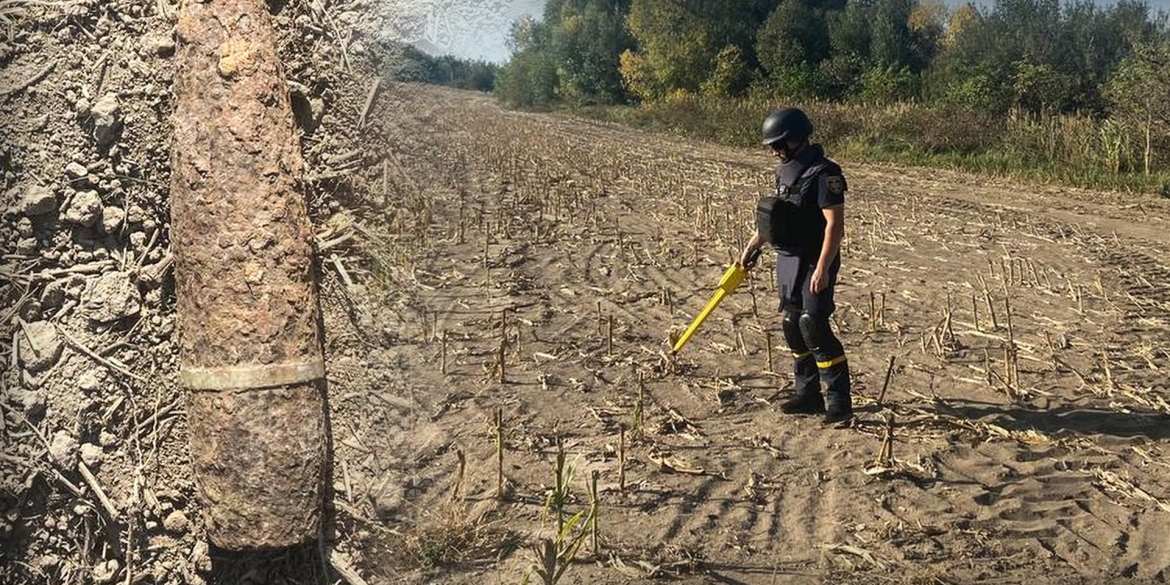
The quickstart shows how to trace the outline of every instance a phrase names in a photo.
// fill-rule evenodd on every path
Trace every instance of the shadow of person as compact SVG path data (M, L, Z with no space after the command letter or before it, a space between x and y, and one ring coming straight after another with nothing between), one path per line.
M1101 435L1122 438L1145 438L1151 440L1170 439L1170 416L1158 412L1142 411L1123 412L1119 410L1068 405L1039 409L1016 405L1007 405L958 399L948 399L945 404L939 407L939 411L970 419L993 423L1010 431L1021 431L1034 430L1051 435Z

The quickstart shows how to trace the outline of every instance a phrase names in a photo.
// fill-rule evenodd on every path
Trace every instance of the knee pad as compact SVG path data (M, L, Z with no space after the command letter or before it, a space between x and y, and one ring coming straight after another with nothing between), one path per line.
M783 332L786 342L793 353L804 353L809 351L802 333L800 325L800 314L793 311L785 311L782 323Z
M810 349L816 351L823 348L831 343L834 338L827 318L816 317L807 313L802 313L799 318L799 330L804 341Z

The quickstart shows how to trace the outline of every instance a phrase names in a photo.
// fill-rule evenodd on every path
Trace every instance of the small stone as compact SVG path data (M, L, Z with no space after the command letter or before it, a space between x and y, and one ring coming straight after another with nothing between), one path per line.
M374 498L374 511L378 518L383 519L389 519L398 515L401 511L406 502L405 494L402 486L388 486L378 497Z
M137 252L144 252L147 242L146 234L142 232L132 232L129 237L129 242L132 249Z
M118 437L111 432L104 430L99 434L99 444L104 447L111 447L116 445L118 441Z
M67 432L62 430L54 434L49 446L49 454L59 463L67 469L72 469L76 464L76 460L78 452L78 441Z
M115 559L109 559L109 560L96 564L93 569L92 575L94 583L98 585L105 585L114 582L117 576L120 567L119 562Z
M53 324L43 321L33 321L25 324L20 346L20 357L26 369L32 372L39 372L47 369L56 363L60 357L64 347L64 342Z
M47 401L45 395L41 392L37 390L30 390L10 389L8 393L9 400L23 410L25 417L34 420L38 420L43 417L47 410Z
M19 236L25 238L31 237L35 234L31 220L27 217L21 217L17 223L17 232Z
M60 564L60 560L56 555L50 554L46 554L36 558L32 564L42 571L48 571L56 568Z
M89 443L85 443L80 446L80 459L92 470L98 468L104 459L104 454L102 448L96 445Z
M65 174L71 181L88 177L89 172L86 166L76 161L68 164L65 168Z
M122 126L122 115L117 95L108 93L103 96L93 105L91 112L94 122L94 138L100 146L108 146L114 143Z
M65 282L61 280L54 280L45 285L40 300L43 309L49 310L58 308L62 306L64 302L66 294L65 289Z
M102 218L102 226L106 233L113 233L117 231L122 224L126 216L125 212L122 208L115 206L108 206L103 209Z
M83 308L87 311L87 315L92 322L100 324L114 322L124 318L138 315L141 307L141 294L127 273L121 272L110 272L102 275L92 281L83 300Z
M175 42L171 36L158 34L159 35L150 35L144 39L143 43L146 48L159 56L166 57L173 55L176 48Z
M102 218L103 210L103 204L100 197L96 191L82 191L75 195L64 215L64 220L87 227L92 227Z
M74 104L74 111L80 120L89 117L92 105L89 99L81 96Z
M26 189L22 195L19 206L19 210L25 215L30 216L35 216L50 213L56 210L57 206L57 201L55 196L51 190L47 187L36 185L32 185Z
M212 569L212 564L209 552L209 546L207 542L200 540L194 544L190 558L191 563L197 571L204 572L208 572Z
M17 254L28 255L34 255L38 248L37 239L29 237L30 238L23 238L18 241L16 248Z
M128 207L126 220L132 224L141 224L147 216L147 212L140 206L135 204Z
M177 534L183 534L187 532L190 524L188 519L182 511L177 510L170 513L163 521L164 528L169 532Z
M82 390L88 393L93 393L102 387L102 380L100 370L90 369L82 373L77 380L78 387Z

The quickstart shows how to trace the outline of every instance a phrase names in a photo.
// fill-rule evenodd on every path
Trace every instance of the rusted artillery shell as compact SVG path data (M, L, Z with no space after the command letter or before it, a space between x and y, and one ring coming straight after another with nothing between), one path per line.
M325 457L323 438L325 431L321 394L313 384L270 389L191 393L187 404L192 452L200 495L207 509L205 516L208 533L218 546L235 550L287 546L315 538L319 524L321 462Z
M180 8L174 85L175 101L171 191L172 247L174 252L181 381L189 390L188 417L193 466L210 538L217 546L234 550L291 546L317 537L320 524L323 464L326 456L325 416L322 392L323 365L316 289L312 273L312 232L300 187L303 165L285 78L277 56L275 35L264 0L182 0Z

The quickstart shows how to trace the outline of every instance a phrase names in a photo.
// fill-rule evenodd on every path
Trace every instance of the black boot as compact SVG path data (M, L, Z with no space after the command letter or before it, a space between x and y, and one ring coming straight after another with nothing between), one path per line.
M815 359L811 351L805 351L799 354L794 352L793 379L794 396L781 404L781 412L788 414L819 414L825 411L824 402L820 389L820 380Z
M782 413L789 414L819 414L825 412L825 406L823 398L819 392L811 392L804 394L798 394L781 404L780 408Z
M853 415L851 406L846 404L830 404L825 412L825 415L822 420L822 424L836 424L845 422L850 420Z
M842 353L839 358L817 362L820 369L820 377L826 388L828 407L822 423L826 424L836 424L846 422L852 418L852 404L850 374L848 364Z

